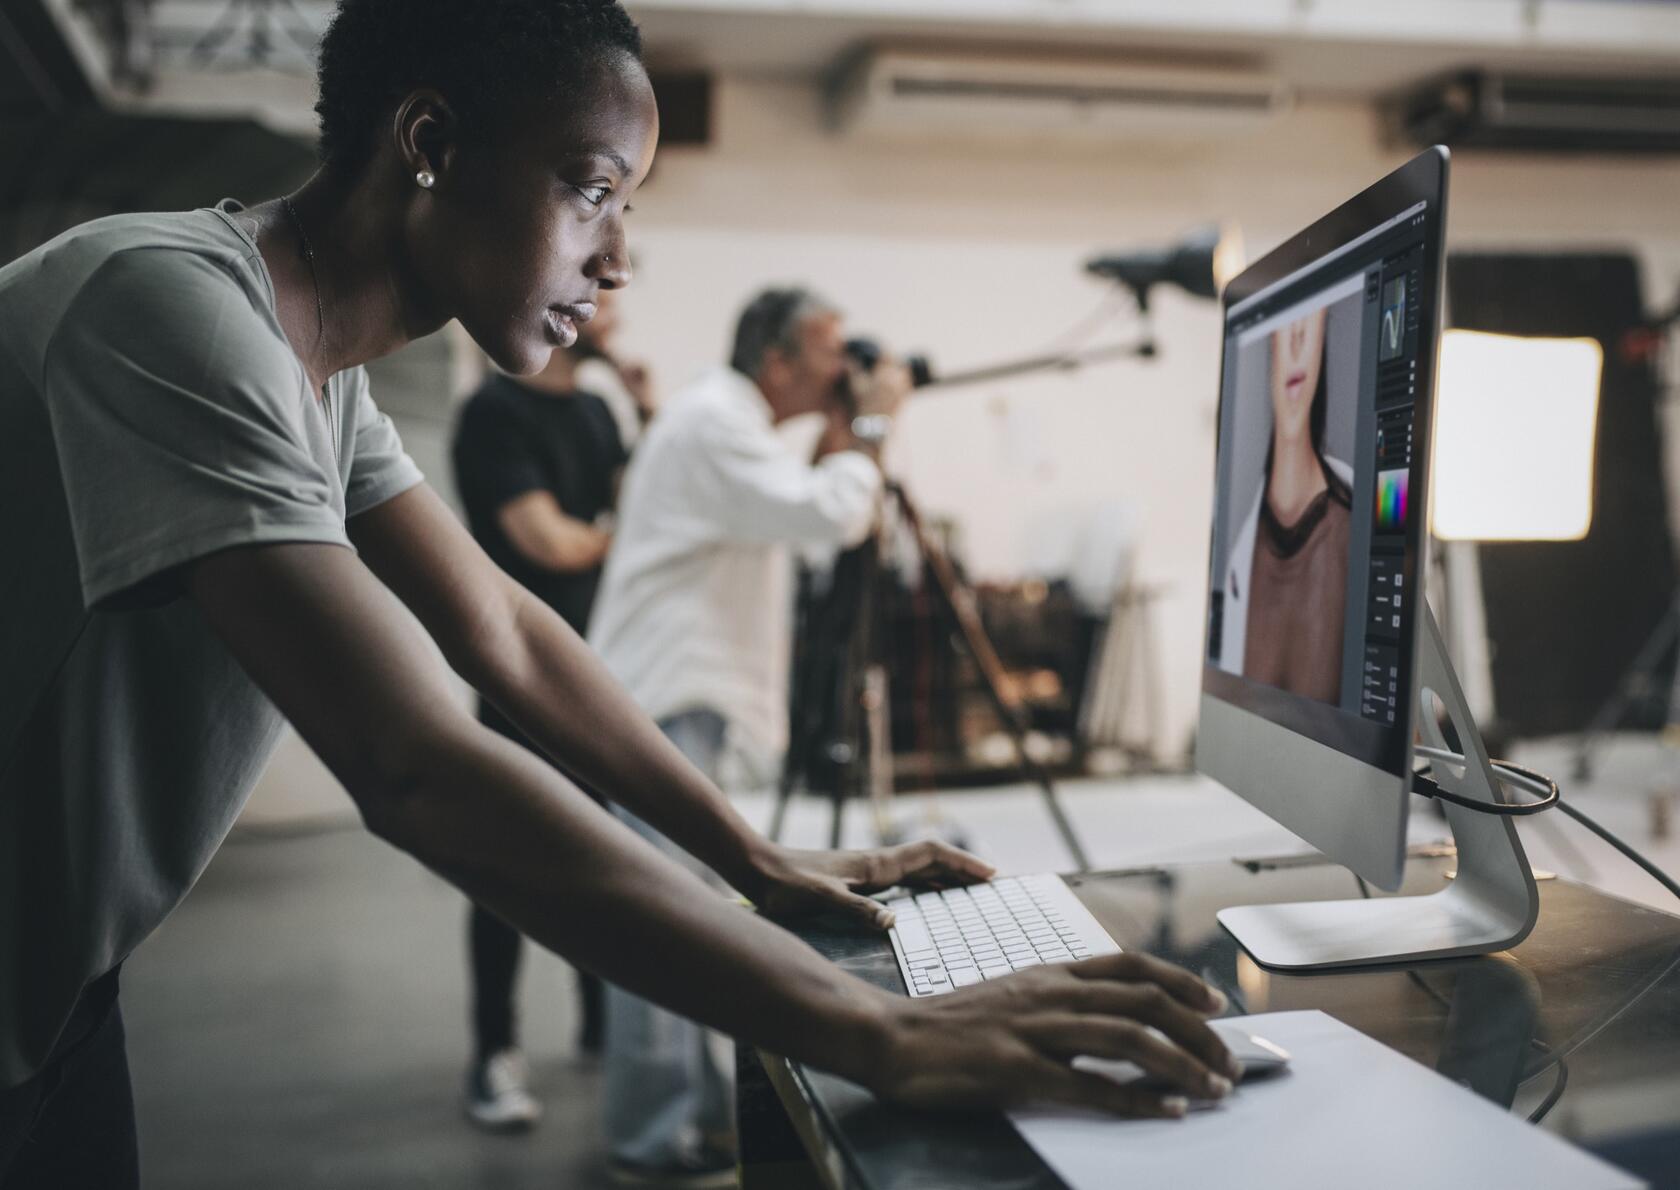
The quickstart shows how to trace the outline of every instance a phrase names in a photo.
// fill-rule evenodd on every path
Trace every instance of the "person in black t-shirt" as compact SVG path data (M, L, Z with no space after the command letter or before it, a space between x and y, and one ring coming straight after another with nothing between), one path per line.
M619 424L603 396L579 388L580 370L604 386L616 382L644 422L652 408L645 368L617 360L609 346L617 324L611 291L602 290L596 315L573 350L556 350L543 372L518 379L491 374L463 406L452 447L456 481L472 533L501 569L551 607L580 635L585 632L610 537L603 519L613 508L618 478L629 456ZM476 903L468 917L475 1048L468 1076L466 1111L474 1122L492 1131L520 1131L533 1125L541 1109L527 1091L524 1064L517 1045L513 995L523 942L519 931ZM602 1033L602 988L595 975L577 973L582 1012L579 1045L586 1052L599 1052ZM479 718L486 726L534 751L540 751L490 703L480 699Z

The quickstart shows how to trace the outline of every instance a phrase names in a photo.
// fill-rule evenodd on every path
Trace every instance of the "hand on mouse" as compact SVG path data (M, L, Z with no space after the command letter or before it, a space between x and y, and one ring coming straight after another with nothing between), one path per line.
M889 1044L871 1088L884 1098L915 1106L956 1108L1013 1107L1047 1102L1085 1106L1133 1117L1182 1117L1190 1099L1219 1099L1229 1094L1238 1069L1226 1046L1205 1022L1225 1009L1225 997L1188 972L1146 954L1127 952L1070 964L1045 965L944 995L903 1001L889 1027ZM1079 1055L1129 1060L1177 1089L1149 1091L1126 1086L1071 1065Z

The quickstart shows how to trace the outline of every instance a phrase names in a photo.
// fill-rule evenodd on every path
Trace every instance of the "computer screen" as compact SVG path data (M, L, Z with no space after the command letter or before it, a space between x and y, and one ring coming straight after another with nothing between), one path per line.
M1444 174L1436 168L1432 187L1421 168L1396 174L1295 238L1233 281L1226 299L1204 682L1205 692L1379 769L1398 774L1406 763L1423 525L1430 381L1435 356Z

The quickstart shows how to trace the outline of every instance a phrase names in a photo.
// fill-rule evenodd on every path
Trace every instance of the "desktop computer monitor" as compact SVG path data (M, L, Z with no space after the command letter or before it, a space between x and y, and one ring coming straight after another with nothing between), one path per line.
M1223 297L1224 342L1197 766L1337 861L1384 890L1398 889L1403 873L1422 652L1439 644L1424 601L1430 433L1440 327L1448 153L1432 148L1285 242L1231 281ZM1355 901L1332 926L1321 907L1254 907L1220 917L1262 962L1291 967L1345 965L1428 953L1485 949L1457 917L1486 918L1481 904L1411 906L1382 925ZM1502 848L1491 822L1465 827L1483 833L1494 851ZM1528 875L1525 861L1519 874L1503 873L1514 897ZM1429 683L1443 697L1457 682L1447 676ZM1334 938L1338 931L1367 935L1362 944ZM1400 938L1371 937L1373 928L1398 930Z

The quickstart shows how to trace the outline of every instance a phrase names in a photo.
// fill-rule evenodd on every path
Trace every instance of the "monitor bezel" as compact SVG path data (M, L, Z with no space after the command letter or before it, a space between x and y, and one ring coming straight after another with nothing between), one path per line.
M1209 615L1204 614L1202 703L1197 746L1197 766L1326 852L1386 889L1397 886L1402 868L1414 718L1416 712L1428 530L1430 461L1443 307L1447 190L1450 153L1438 146L1425 151L1283 243L1232 280L1222 296L1221 335L1227 339L1230 309L1425 201L1429 220L1425 246L1425 282L1420 291L1419 328L1431 338L1420 345L1411 477L1416 513L1408 518L1402 594L1411 609L1398 682L1406 700L1378 748L1349 750L1346 734L1327 729L1324 707L1220 669L1208 654ZM1322 799L1280 795L1279 781L1297 790L1314 774L1343 791L1350 814L1338 815ZM1395 832L1373 830L1374 797L1391 808ZM1220 394L1224 403L1229 352L1222 351ZM1206 593L1215 589L1210 556Z

